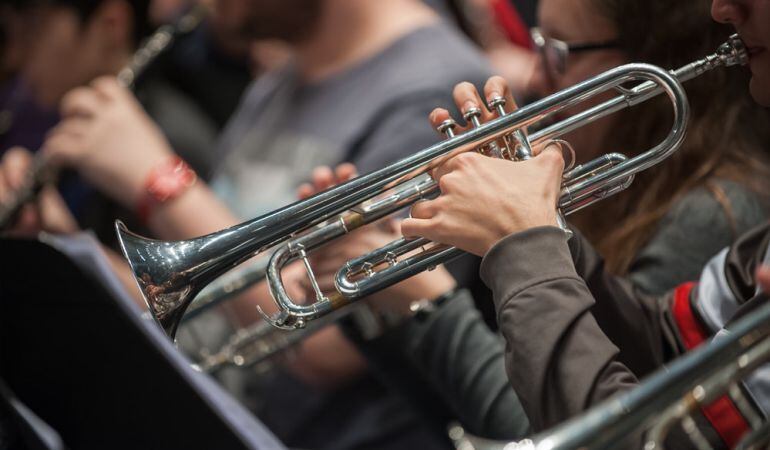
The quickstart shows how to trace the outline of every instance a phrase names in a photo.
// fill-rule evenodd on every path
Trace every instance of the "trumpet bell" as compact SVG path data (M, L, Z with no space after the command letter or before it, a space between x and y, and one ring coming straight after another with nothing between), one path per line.
M121 248L130 266L135 279L148 308L152 315L168 336L173 338L184 311L202 286L198 283L190 266L190 257L194 257L194 241L164 242L146 238L129 231L121 221L116 221L116 230Z

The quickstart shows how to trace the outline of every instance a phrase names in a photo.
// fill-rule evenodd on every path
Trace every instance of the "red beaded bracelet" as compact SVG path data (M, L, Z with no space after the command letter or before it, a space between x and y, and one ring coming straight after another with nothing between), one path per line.
M146 179L144 186L144 193L137 203L136 211L139 219L144 223L148 221L152 213L157 206L178 197L195 184L197 177L196 173L187 165L187 163L177 156L173 156L150 171Z

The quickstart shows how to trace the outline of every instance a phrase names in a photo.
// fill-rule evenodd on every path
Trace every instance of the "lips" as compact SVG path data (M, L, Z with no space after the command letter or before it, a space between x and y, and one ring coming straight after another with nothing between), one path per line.
M754 40L745 36L741 36L749 56L753 56L761 53L767 49L765 47L754 42Z

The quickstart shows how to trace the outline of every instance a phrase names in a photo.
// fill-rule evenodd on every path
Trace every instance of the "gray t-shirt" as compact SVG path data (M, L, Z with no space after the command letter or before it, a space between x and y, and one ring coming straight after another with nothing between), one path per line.
M427 118L432 108L452 106L452 88L457 82L468 80L480 86L490 74L488 64L477 50L449 25L438 23L412 31L372 57L330 78L314 83L303 83L292 66L264 75L254 82L227 128L219 146L219 163L213 174L212 187L233 211L245 218L251 218L294 201L297 186L308 179L312 168L320 164L334 165L344 161L355 162L363 174L437 142L441 138L429 125ZM306 386L286 373L277 372L257 379L247 374L247 380L231 380L231 388L288 446L323 449L354 449L447 448L442 424L426 427L426 420L411 413L402 400L367 377L357 379L333 393Z
M467 80L481 86L490 73L487 63L476 49L447 24L437 24L412 31L376 55L330 78L311 83L302 82L292 65L264 75L254 82L224 135L220 146L221 162L214 173L212 186L233 210L245 218L254 217L294 201L297 186L308 179L312 169L320 164L333 165L346 161L356 162L361 173L372 171L437 142L441 138L429 125L427 116L434 107L450 107L452 88L458 82Z

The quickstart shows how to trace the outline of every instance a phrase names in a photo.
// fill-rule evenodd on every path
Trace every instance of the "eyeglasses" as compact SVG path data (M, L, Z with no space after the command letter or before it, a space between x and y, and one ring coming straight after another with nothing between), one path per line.
M599 42L593 42L574 44L569 44L561 40L545 36L541 33L540 29L535 27L531 29L530 33L532 41L543 59L546 69L549 74L554 74L562 75L565 73L567 60L570 53L577 53L618 48L618 41L614 40Z

